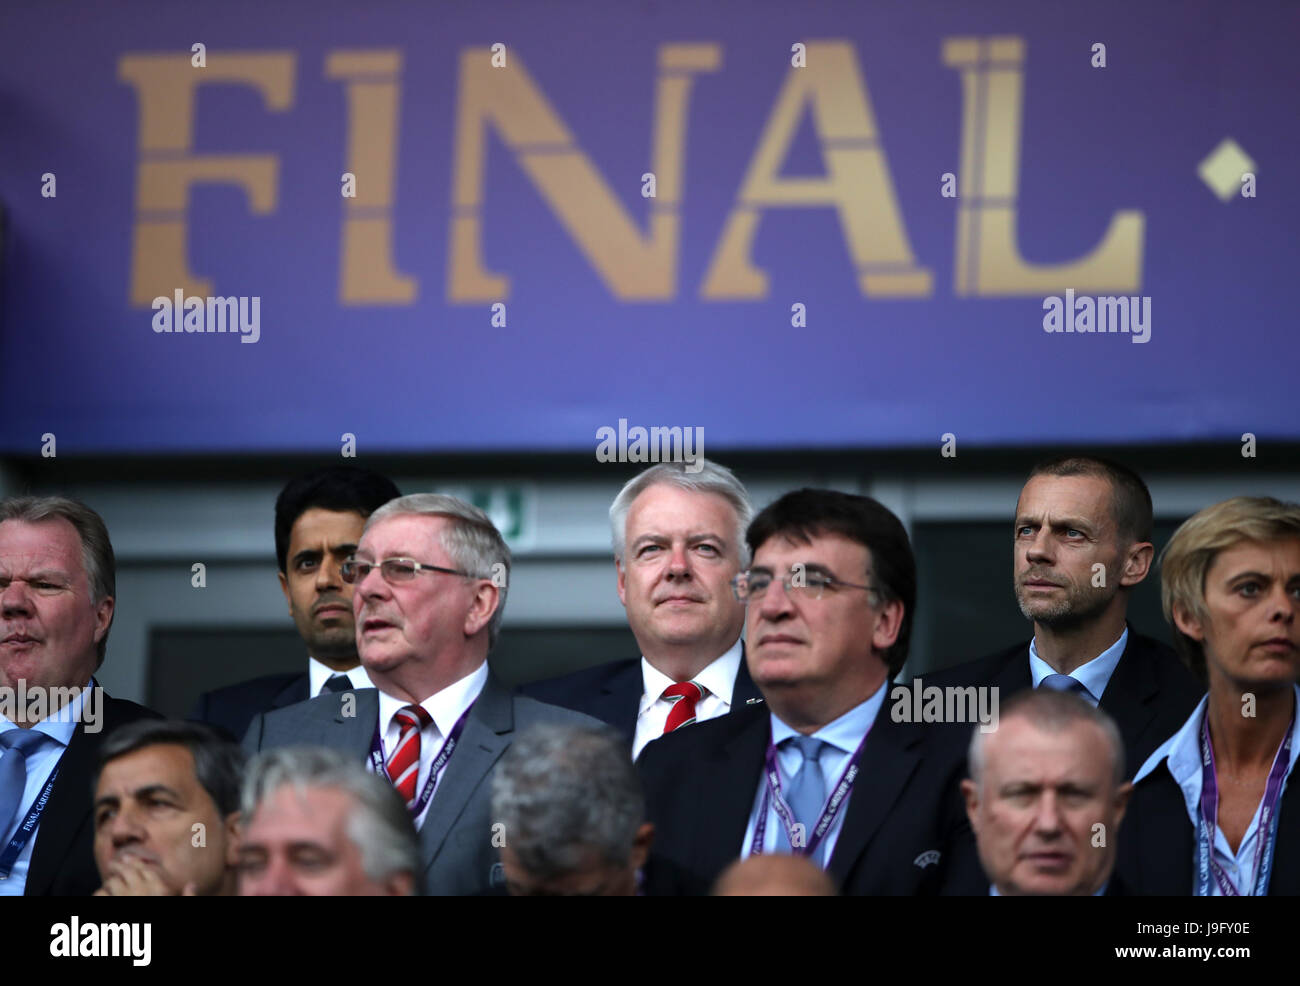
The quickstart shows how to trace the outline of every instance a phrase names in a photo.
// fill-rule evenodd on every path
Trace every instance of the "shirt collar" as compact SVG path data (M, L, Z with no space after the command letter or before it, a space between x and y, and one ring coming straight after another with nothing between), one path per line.
M43 733L65 747L69 745L81 720L87 688L99 687L92 676L87 686L78 692L72 701L63 706L53 714L34 724L31 729ZM19 727L0 712L0 732ZM102 718L102 693L99 704L100 714Z
M889 681L887 678L870 697L835 720L815 732L813 736L846 753L853 753L862 742L875 720L883 704ZM778 746L787 739L800 734L772 712L770 716L773 745Z
M308 659L309 689L309 698L317 697L326 682L335 674L343 674L347 676L353 688L368 688L373 686L363 666L359 665L345 672L337 672L309 654Z
M1162 761L1167 761L1168 770L1182 790L1191 817L1197 817L1203 778L1200 748L1200 733L1208 705L1208 692L1189 718L1176 734L1158 748L1144 764L1134 779L1135 783L1156 770ZM1298 714L1292 730L1292 745L1287 771L1288 778L1300 756L1300 714ZM1294 686L1298 710L1300 710L1300 683Z
M742 657L742 642L739 638L730 648L704 668L692 680L722 701L729 712L735 682ZM659 699L665 689L675 682L654 666L643 656L641 660L643 680L643 691L639 712L644 713Z
M488 666L485 660L475 671L442 689L419 703L432 718L434 726L441 736L447 736L460 718L478 697L488 678ZM379 725L383 733L394 727L393 719L397 712L411 703L379 689Z
M1074 669L1069 675L1084 685L1095 700L1099 701L1127 645L1129 633L1127 625L1118 640L1097 657ZM1030 668L1033 687L1037 688L1044 677L1057 672L1038 655L1035 637L1030 644Z

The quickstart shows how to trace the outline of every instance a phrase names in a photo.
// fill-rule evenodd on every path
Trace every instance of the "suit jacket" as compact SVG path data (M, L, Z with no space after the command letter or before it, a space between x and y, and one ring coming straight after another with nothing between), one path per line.
M540 681L521 687L521 693L545 702L581 712L607 723L623 734L629 747L633 744L644 685L640 658L598 665L559 677ZM731 703L731 711L762 702L762 697L749 672L742 643L741 661L733 689Z
M425 893L441 895L468 895L484 893L503 881L497 849L493 847L490 814L490 778L493 767L510 744L515 733L542 721L595 726L596 721L586 716L519 696L490 674L467 719L464 732L439 781L419 835ZM340 750L364 763L369 754L379 712L378 690L370 688L321 696L300 704L255 716L242 743L248 753L285 746L314 745ZM355 695L354 715L342 716L343 695Z
M1171 648L1130 628L1128 643L1100 699L1099 707L1113 717L1124 740L1127 776L1132 777L1156 748L1181 728L1206 691ZM1029 662L1029 641L1003 651L938 673L918 676L925 686L998 686L1001 700L1033 686Z
M1194 891L1195 833L1181 789L1164 762L1135 786L1119 835L1116 871L1132 895L1190 896ZM1300 894L1300 783L1288 783L1279 807L1277 840L1268 892L1270 896Z
M258 714L309 700L309 675L305 672L264 676L201 694L190 718L225 729L237 742L244 736L252 719Z
M94 821L92 816L93 786L101 746L108 735L118 727L143 718L160 718L156 712L129 701L114 699L104 693L101 729L93 734L85 731L85 723L78 723L68 746L59 761L57 779L38 826L24 890L25 896L89 896L102 885L93 856Z
M980 870L976 847L960 795L963 753L951 732L929 730L924 724L894 722L889 691L865 743L861 765L827 871L841 892L849 895L988 894L988 882ZM637 763L646 789L648 813L657 830L646 874L646 891L652 895L707 894L722 871L749 849L742 845L762 775L770 730L767 706L750 706L663 737L648 745Z

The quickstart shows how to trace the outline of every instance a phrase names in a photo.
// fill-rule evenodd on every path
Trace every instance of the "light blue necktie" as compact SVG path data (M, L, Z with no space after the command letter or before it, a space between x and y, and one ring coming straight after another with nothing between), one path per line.
M810 841L826 800L825 784L819 762L821 751L827 744L823 740L810 736L799 735L787 739L783 745L793 745L800 751L803 761L791 780L788 790L783 792L784 798L798 822L804 825L804 845ZM824 841L809 858L819 864L824 853Z
M1071 692L1096 707L1097 701L1084 684L1077 679L1069 675L1051 674L1043 678L1038 687L1064 692Z
M26 782L27 756L36 750L49 737L36 729L13 728L0 733L0 797L0 836L6 834L23 807L22 803Z

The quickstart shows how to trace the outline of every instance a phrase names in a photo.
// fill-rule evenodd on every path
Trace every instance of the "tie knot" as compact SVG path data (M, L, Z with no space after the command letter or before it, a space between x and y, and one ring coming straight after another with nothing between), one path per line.
M327 691L334 693L338 693L352 689L352 685L349 676L342 674L334 674L325 682L321 692Z
M1043 678L1039 685L1040 688L1045 688L1056 691L1073 693L1086 700L1092 698L1091 694L1083 683L1070 675L1056 674L1050 674Z
M790 738L785 742L789 745L793 746L799 750L805 763L818 764L822 748L826 745L825 741L812 736L799 735Z
M421 729L429 724L432 720L430 714L420 705L408 705L398 710L395 717L401 725L401 731L405 732L411 728Z
M698 702L703 696L707 690L693 681L675 683L664 690L661 697L669 700L688 699L691 703Z
M14 728L0 733L0 751L13 750L25 757L37 749L48 738L45 733L35 729Z

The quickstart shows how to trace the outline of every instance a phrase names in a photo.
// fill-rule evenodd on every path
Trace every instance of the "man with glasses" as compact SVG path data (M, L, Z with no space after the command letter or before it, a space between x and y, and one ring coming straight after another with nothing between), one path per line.
M392 500L369 517L354 557L343 564L343 578L352 584L359 656L375 688L326 695L254 718L243 744L250 753L285 746L318 745L350 753L390 779L419 830L423 885L427 893L452 895L479 894L503 883L497 850L508 833L494 832L489 817L491 772L516 732L538 722L594 724L588 717L513 694L490 673L486 658L499 633L508 583L511 557L502 537L484 512L453 497L422 493Z
M639 762L656 839L647 873L647 890L654 894L704 894L731 861L753 855L785 853L804 855L827 871L839 891L848 894L929 894L983 890L974 841L959 795L963 751L949 736L897 714L889 700L890 680L906 659L916 592L915 563L906 533L898 519L874 499L831 491L806 489L787 494L762 511L747 530L752 566L734 580L735 595L747 605L747 665L766 702L668 736L647 747Z

